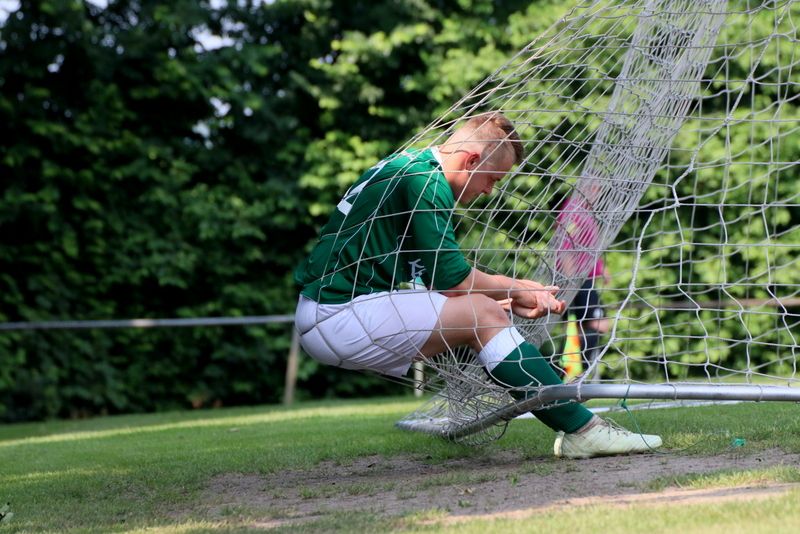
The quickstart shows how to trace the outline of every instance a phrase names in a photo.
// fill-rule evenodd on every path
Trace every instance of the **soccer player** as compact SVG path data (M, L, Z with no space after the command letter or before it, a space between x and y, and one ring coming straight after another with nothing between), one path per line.
M414 360L432 356L455 346L469 345L492 380L516 391L514 396L523 397L522 388L562 383L534 345L527 343L511 322L507 311L528 319L565 311L565 303L555 298L558 288L533 281L489 274L471 266L459 250L451 222L455 203L468 204L480 195L489 195L494 187L523 156L523 146L510 120L496 111L472 117L439 146L424 150L409 150L387 157L362 175L339 202L306 262L294 274L301 288L295 322L304 350L320 362L349 369L367 369L391 376L404 376ZM554 447L554 455L577 458L645 451L662 445L659 436L634 434L593 415L579 403L567 402L533 412L542 422L558 432Z

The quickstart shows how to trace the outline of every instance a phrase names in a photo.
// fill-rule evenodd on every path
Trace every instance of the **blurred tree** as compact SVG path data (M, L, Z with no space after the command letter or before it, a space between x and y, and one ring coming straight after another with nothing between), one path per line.
M562 15L568 7L554 0L351 0L199 1L111 0L105 8L87 0L23 0L0 26L0 322L34 320L209 316L292 313L297 295L290 276L341 194L363 170L401 144ZM0 337L0 418L8 420L223 404L274 402L280 400L290 325L270 327L4 333ZM306 357L300 371L301 396L360 395L398 391L398 386L366 375L323 368ZM630 273L629 256L609 259L614 270ZM653 260L677 270L680 257ZM744 68L747 58L731 58L731 69ZM670 273L653 270L642 275L667 278ZM681 254L680 247L660 248L664 254ZM781 188L797 187L785 179Z
M214 3L183 0L172 2L117 0L104 7L78 0L23 1L0 27L0 161L0 321L291 313L296 299L290 273L339 195L359 173L434 117L435 112L501 63L507 43L506 19L527 2L435 1L374 2L319 0ZM148 410L195 405L271 402L280 399L289 326L265 328L211 328L135 331L72 331L3 334L0 338L0 416L9 420L87 413ZM368 377L326 369L316 374L316 363L307 360L300 372L311 396L394 391L397 386ZM454 65L476 62L465 70Z

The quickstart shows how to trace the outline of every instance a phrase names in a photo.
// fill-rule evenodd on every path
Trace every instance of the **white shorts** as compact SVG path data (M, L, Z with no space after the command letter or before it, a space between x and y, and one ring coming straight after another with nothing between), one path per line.
M348 369L366 369L397 377L405 375L415 358L421 356L420 350L430 337L447 297L432 291L412 289L363 295L345 304L320 304L301 295L297 306L295 325L300 335L300 341L305 351L315 359L323 363Z

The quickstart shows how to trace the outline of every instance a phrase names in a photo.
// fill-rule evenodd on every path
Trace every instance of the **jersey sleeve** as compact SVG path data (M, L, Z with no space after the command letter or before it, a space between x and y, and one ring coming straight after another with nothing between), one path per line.
M409 227L409 236L413 241L413 248L418 255L424 267L421 277L426 286L433 289L444 290L454 287L468 276L472 268L463 255L456 240L452 223L452 215L454 204L449 186L444 180L435 178L430 172L412 178L407 189L409 205L412 209Z

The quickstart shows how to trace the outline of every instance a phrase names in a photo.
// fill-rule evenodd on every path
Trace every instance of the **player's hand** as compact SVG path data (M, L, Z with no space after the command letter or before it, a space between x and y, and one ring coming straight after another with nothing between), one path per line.
M504 309L511 312L516 316L529 319L535 319L547 315L547 311L542 312L539 308L530 308L516 304L512 299L506 299L506 301L499 301Z
M566 303L554 297L560 289L556 286L547 286L528 280L515 280L515 287L512 291L512 298L498 301L506 311L510 311L516 315L525 318L533 319L544 316L550 313L561 314L566 310Z
M537 282L529 280L518 280L514 280L514 285L511 291L511 298L512 300L511 309L516 315L515 307L519 309L521 313L519 315L526 317L530 314L535 313L537 317L551 313L562 314L566 308L565 302L556 298L556 295L559 289L557 286L545 286ZM525 308L532 311L523 311Z

